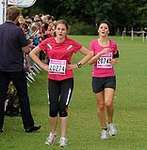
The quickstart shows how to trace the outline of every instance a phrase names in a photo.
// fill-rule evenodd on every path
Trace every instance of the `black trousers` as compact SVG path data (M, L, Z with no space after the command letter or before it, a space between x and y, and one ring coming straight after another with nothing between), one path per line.
M24 129L30 128L35 125L34 124L34 123L31 112L27 88L27 82L26 78L25 73L24 71L16 72L6 72L0 71L0 129L2 129L4 124L4 106L7 95L8 88L10 81L12 81L17 90L20 102L22 117L22 118Z
M66 117L68 114L67 109L70 102L70 100L71 98L74 85L74 81L73 78L68 78L70 79L67 79L59 81L49 79L48 82L49 99L50 106L50 110L49 114L51 117L55 117L59 114L60 117Z

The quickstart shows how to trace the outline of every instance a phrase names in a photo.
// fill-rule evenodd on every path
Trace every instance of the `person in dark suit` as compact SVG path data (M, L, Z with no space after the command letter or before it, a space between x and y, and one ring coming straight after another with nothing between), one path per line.
M28 45L30 44L27 40L20 27L17 26L18 21L20 14L20 9L15 6L11 6L7 8L6 18L6 22L1 25L0 26L0 57L1 55L0 64L0 132L3 132L4 120L4 109L5 101L7 96L8 86L10 82L11 81L12 81L17 90L20 102L21 108L22 118L24 130L26 132L31 132L39 130L41 126L38 126L34 125L34 121L31 113L29 100L27 88L27 82L25 73L24 68L24 53L29 53L30 49Z

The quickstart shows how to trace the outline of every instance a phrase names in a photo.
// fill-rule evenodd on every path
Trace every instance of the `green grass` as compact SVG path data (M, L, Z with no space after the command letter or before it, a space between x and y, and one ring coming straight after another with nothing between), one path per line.
M146 59L147 55L147 41L142 42L141 38L136 38L132 41L130 37L128 37L123 40L119 37L111 37L116 40L119 46L120 52L120 61L118 65L116 65L117 77L117 91L115 99L115 107L114 120L118 126L118 135L109 139L105 141L100 140L99 135L99 123L96 116L96 104L95 97L91 89L91 66L85 66L79 70L75 70L75 86L74 91L70 105L69 112L69 124L68 131L69 145L64 149L71 150L147 150L147 141L146 143L147 135L147 118L146 120L147 112L147 103L146 99L147 95L146 88L147 90L147 63ZM35 120L42 125L40 132L32 134L28 134L23 131L21 117L16 117L12 118L6 117L5 122L5 131L0 137L0 150L44 150L46 149L57 150L61 149L57 145L49 147L44 144L45 139L48 133L49 128L48 119L47 85L47 76L45 72L40 73L36 80L29 89L29 93L30 97L32 112ZM82 43L87 47L90 40L97 37L95 36L71 36ZM78 62L82 56L78 55L74 58L74 62Z

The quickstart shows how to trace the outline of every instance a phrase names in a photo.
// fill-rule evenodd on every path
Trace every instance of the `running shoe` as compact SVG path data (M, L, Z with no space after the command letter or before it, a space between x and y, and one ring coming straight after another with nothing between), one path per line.
M51 132L50 133L49 135L46 139L45 144L49 145L53 145L55 143L56 139L56 134Z

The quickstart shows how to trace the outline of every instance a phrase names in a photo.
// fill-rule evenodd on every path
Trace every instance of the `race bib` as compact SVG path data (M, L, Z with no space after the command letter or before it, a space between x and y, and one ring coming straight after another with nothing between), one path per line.
M66 70L66 60L60 60L54 59L50 59L49 64L49 73L54 74L64 75Z
M107 53L109 54L102 55L97 61L97 68L112 68L112 66L109 62L112 58L112 53Z

